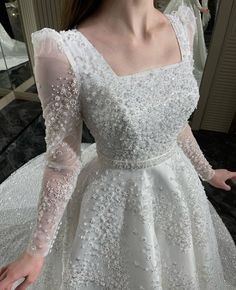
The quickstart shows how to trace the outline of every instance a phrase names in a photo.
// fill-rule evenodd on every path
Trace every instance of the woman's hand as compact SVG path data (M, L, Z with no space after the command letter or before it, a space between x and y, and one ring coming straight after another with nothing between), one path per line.
M14 289L17 290L24 290L37 279L43 265L44 260L44 256L33 256L25 252L19 256L15 261L5 266L0 268L0 290L11 290L14 283L18 280L22 278L25 278L23 282Z
M228 179L232 179L232 180L236 185L236 172L232 172L225 169L215 169L215 173L211 179L207 181L209 182L208 183L217 188L219 188L223 189L227 191L230 191L231 189L231 187L224 182Z
M209 13L209 9L207 8L202 8L204 7L200 8L200 10L201 12L206 14Z

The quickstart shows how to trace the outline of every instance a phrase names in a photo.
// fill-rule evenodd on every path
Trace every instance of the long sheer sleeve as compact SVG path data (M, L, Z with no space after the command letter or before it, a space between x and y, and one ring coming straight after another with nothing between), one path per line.
M45 154L45 165L41 189L38 204L37 218L26 250L29 254L34 255L46 256L52 247L59 228L61 219L67 204L74 190L79 172L81 168L80 149L82 134L82 127L81 108L79 99L80 83L76 76L68 57L68 53L64 51L60 33L50 28L45 28L32 33L32 41L34 48L34 61L35 59L34 71L38 93L41 103L46 130L46 135L45 139L47 148Z
M191 128L187 121L187 123L177 136L177 143L182 149L185 154L190 160L201 179L207 181L211 179L215 173L214 169L212 167L204 156L204 155L199 146L192 132ZM177 14L180 18L186 30L186 34L188 38L189 44L190 54L190 58L193 65L193 50L194 36L196 32L196 21L195 16L193 12L188 6L182 6L178 9Z
M190 57L193 63L193 49L195 33L197 33L197 25L196 18L192 9L189 7L185 5L181 5L176 12L176 14L180 19L183 24L186 31L187 37L189 43Z
M202 6L199 1L199 0L190 0L193 4L194 5L200 10L201 8L202 10Z
M179 145L185 154L190 160L201 179L205 181L209 181L214 175L215 171L205 157L198 144L192 132L191 128L188 123L181 131L178 135L177 140L178 145Z

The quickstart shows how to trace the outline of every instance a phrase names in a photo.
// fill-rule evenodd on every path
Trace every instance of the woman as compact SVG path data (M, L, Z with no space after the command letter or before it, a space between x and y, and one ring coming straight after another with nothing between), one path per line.
M196 19L197 27L197 33L195 33L194 44L193 56L194 60L194 74L199 86L200 86L201 81L207 56L207 49L205 43L204 34L204 30L206 27L209 21L210 17L210 13L208 7L208 2L207 0L203 0L201 5L199 1L200 0L176 0L174 1L170 1L166 8L165 7L164 13L170 13L173 11L177 10L180 5L185 5L193 9L194 14ZM201 17L201 12L203 13L203 17Z
M22 279L16 290L31 289L110 289L156 289L235 289L236 259L236 247L227 229L207 198L199 177L216 187L231 190L225 182L228 178L236 182L236 173L223 169L213 169L202 153L188 125L188 119L197 105L199 94L197 83L193 75L192 48L195 28L194 15L188 7L182 5L177 12L167 15L155 9L152 0L128 1L124 0L116 1L105 0L99 4L93 1L72 1L68 9L66 30L58 32L49 28L42 29L32 34L35 57L35 76L45 119L47 148L36 221L29 240L25 244L28 228L24 227L22 242L24 249L17 259L1 266L0 289L10 289L17 280ZM86 161L82 162L80 148L83 120L96 140L96 146L89 146ZM31 212L25 204L23 213L17 211L18 224L15 229L22 228L21 220L27 219ZM28 185L32 194L39 186L30 177ZM5 250L4 257L13 253ZM30 165L22 171L26 174Z

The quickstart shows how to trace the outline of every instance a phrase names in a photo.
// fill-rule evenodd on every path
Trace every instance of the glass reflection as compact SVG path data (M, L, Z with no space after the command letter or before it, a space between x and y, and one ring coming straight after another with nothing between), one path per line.
M201 81L204 69L213 32L219 4L219 0L210 0L212 1L204 0L156 0L156 7L161 11L168 14L178 10L178 7L183 4L191 9L194 13L196 21L197 27L194 40L194 49L193 53L194 63L194 74L199 86L200 86Z
M3 47L1 41L0 42L0 97L3 97L8 91L6 90L11 90L12 88L10 80L6 62L3 52Z
M20 19L18 5L17 1L5 1L5 3L1 2L0 31L1 52L0 67L0 88L10 88L14 89L27 80L32 76L32 73L27 50L23 35ZM8 82L5 80L8 74Z

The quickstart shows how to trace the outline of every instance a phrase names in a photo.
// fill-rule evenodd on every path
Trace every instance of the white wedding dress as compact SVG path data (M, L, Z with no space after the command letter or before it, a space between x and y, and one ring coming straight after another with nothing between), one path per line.
M192 133L188 120L197 105L199 97L198 86L193 74L192 46L195 28L194 15L188 7L182 6L177 11L166 16L176 34L182 56L180 62L137 72L129 75L118 75L88 39L75 28L58 32L47 27L32 34L35 57L34 70L45 121L47 152L33 159L20 168L1 185L0 232L0 266L12 261L24 250L33 255L45 255L45 263L37 280L27 289L42 290L159 290L215 290L236 289L236 248L233 239L207 197L200 179L208 180L216 173L205 158ZM81 144L82 124L83 120L97 141L93 145Z
M205 14L205 12L201 18L201 13L199 9L203 7L207 7L207 2L209 1L203 0L202 6L199 1L200 0L171 0L164 10L164 13L172 13L173 11L177 11L180 6L184 5L190 8L193 12L196 20L197 26L197 32L195 33L194 42L193 54L194 64L194 75L198 83L198 86L200 86L203 73L206 61L207 55L207 50L205 42L204 34L204 30L206 27L210 19L210 13Z

